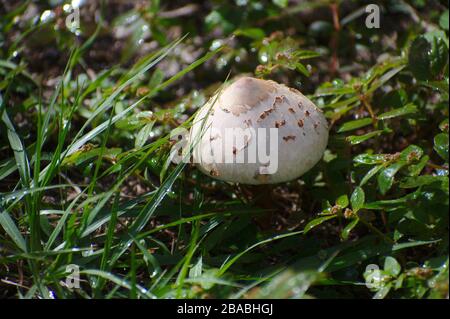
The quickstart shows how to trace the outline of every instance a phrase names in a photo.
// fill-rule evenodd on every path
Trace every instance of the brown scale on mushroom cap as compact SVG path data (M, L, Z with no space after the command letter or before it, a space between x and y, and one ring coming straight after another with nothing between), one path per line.
M275 121L275 127L278 128L285 125L286 124L286 120L282 119L284 120L279 121Z
M285 100L286 100L286 97L283 95L279 96L276 96L274 101L273 106L277 105L275 104L279 104L281 103ZM288 104L288 101L286 101L287 102Z
M289 135L287 136L283 136L283 140L287 142L290 140L295 140L296 138L297 137L293 135Z

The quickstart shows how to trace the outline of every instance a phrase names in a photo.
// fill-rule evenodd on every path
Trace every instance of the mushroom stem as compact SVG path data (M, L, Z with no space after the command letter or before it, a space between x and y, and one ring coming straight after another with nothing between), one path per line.
M260 185L245 185L250 192L252 197L251 201L253 201L256 206L265 210L262 214L256 217L255 221L262 230L270 229L271 227L275 206L274 207L273 190L273 186L269 184L264 184Z

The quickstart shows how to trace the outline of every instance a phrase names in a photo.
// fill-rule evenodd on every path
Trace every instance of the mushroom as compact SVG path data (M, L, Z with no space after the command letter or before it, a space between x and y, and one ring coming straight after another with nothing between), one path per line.
M273 81L246 77L240 77L213 96L199 111L194 120L190 134L191 146L193 150L193 160L201 171L216 179L237 183L258 185L286 182L297 178L312 168L321 158L327 145L328 137L328 127L327 122L321 110L299 91Z

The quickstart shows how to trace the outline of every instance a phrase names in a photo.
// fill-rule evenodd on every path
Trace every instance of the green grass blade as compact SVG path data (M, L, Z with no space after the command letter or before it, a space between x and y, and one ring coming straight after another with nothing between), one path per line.
M27 248L25 239L20 232L10 215L5 211L4 211L0 213L0 223L5 231L11 238L18 247L20 249L24 252L27 252Z

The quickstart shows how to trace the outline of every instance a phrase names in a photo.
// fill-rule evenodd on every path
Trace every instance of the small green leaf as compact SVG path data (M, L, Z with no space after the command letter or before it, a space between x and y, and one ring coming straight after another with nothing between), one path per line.
M364 164L369 165L380 164L384 162L385 162L386 156L383 154L374 154L362 153L364 154L360 154L354 157L353 161L359 164Z
M315 219L314 219L307 224L304 229L304 234L305 234L315 227L321 224L326 221L337 217L337 215L329 215L327 216L319 217Z
M356 213L364 206L365 200L365 195L364 191L360 186L356 187L351 196L351 199L350 199L352 207L353 212Z
M408 100L408 95L404 89L396 89L389 92L381 98L380 105L391 106L389 107L396 108L394 109L400 108L406 105Z
M417 37L411 45L408 57L409 62L409 67L416 78L423 81L435 79L443 70L448 61L448 48L445 42L445 33L437 31L433 31Z
M299 299L304 298L310 286L312 285L321 278L320 273L314 270L298 271L292 269L292 268L288 268L277 275L260 289L256 293L255 298L260 299L274 298L275 299Z
M441 133L437 135L436 135L434 139L434 149L447 163L449 160L449 135L446 133Z
M349 136L345 139L353 145L359 144L373 137L381 135L384 131L385 130L378 130L370 132L369 133L357 136L355 135Z
M136 130L141 128L146 124L151 122L154 121L154 116L153 112L149 111L142 111L144 112L137 113L121 119L117 121L116 126L117 128L125 130Z
M439 176L425 175L421 175L423 176L409 177L407 178L402 181L399 186L402 188L415 188L426 185L430 185L435 183L440 185L443 189L447 189L448 191L449 184L449 180L448 176Z
M377 117L379 118L377 119L383 120L405 115L418 112L417 111L417 106L413 104L409 104L405 106L400 108L399 108L383 113Z
M149 123L148 123L142 127L138 133L135 140L135 148L141 148L146 142L149 137L151 132L152 132L153 126L155 122L153 121Z
M392 285L393 284L389 283L388 284L382 287L377 292L373 297L373 299L383 299L387 296L390 291L392 287Z
M426 80L431 78L429 63L428 53L430 50L430 45L427 40L423 37L417 37L413 42L410 49L408 58L409 60L409 66L413 72L414 76L420 80Z
M297 70L307 77L311 76L310 75L310 73L307 69L302 63L298 62L294 64L296 65L295 66Z
M308 59L309 59L322 56L322 54L318 52L314 51L306 50L297 50L292 54L297 58L301 60Z
M440 27L448 31L449 29L449 11L448 9L444 11L440 17L439 22Z
M378 176L377 180L378 182L379 189L382 195L386 194L392 186L393 185L395 174L406 164L403 162L399 162L391 165L383 169Z
M342 208L346 208L348 206L349 202L347 195L342 195L336 200L336 204L340 206Z
M342 239L347 240L350 233L356 226L359 222L359 218L355 218L349 223L348 223L342 231L341 234Z
M351 87L322 87L317 90L316 95L317 96L337 95L354 94L355 92L355 88Z
M149 88L153 89L159 86L163 82L165 75L164 70L163 72L160 68L156 68L151 77L149 81L148 86ZM158 91L154 91L154 92L148 95L148 97L153 97L157 92Z
M260 28L242 28L244 29L239 29L234 32L234 34L239 36L240 35L251 38L255 40L259 40L264 38L265 36L265 32Z
M372 123L372 119L370 118L364 118L362 119L355 120L348 122L344 123L339 129L338 132L340 133L349 131L363 127L371 124Z
M392 256L388 256L385 258L384 265L384 271L385 271L390 275L394 277L396 277L400 274L401 270L401 266L400 265L395 258L391 257Z
M411 200L415 197L415 194L408 194L408 195L398 198L386 200L381 200L369 203L364 204L364 208L371 210L376 210L387 209L391 207L397 206L398 207L404 207L404 204Z

